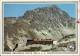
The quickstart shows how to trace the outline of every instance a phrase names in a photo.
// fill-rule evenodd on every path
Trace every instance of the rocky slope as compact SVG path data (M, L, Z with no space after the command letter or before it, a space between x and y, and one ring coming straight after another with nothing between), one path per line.
M5 17L4 20L4 42L5 40L4 45L5 49L3 50L10 50L8 49L12 50L15 46L17 44L19 44L19 48L23 47L21 46L26 46L26 40L29 39L36 39L40 40L41 39L45 40L46 39L50 39L56 41L58 41L62 39L65 39L65 36L71 35L71 34L75 35L75 19L71 19L73 18L69 16L68 13L62 10L55 5L54 5L50 7L48 7L38 8L30 11L26 11L23 16L15 18L16 17ZM73 38L75 37L74 35Z

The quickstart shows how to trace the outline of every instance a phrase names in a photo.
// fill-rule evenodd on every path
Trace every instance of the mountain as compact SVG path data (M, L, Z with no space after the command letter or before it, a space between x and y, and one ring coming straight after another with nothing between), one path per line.
M43 40L47 39L51 39L55 41L59 41L60 39L65 38L65 36L73 34L75 35L75 19L74 19L68 15L68 13L62 10L55 5L52 6L39 8L33 10L27 11L24 13L25 14L21 16L16 18L17 17L5 17L4 20L4 36L5 42L4 42L5 44L3 45L7 45L10 49L13 49L15 46L17 42L19 45L19 42L25 45L25 42L23 40L28 38L37 39L43 39ZM6 50L6 47L5 48Z

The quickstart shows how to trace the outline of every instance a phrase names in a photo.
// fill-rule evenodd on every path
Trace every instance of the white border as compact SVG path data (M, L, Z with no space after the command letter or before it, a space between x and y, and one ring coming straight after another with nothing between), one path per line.
M80 32L78 31L78 48L79 50L77 55L75 54L52 54L55 56L57 55L58 56L62 55L60 56L64 55L63 56L69 55L68 56L70 55L71 56L78 56L79 55L80 47L79 49L80 45L79 42L80 44L79 38L80 40L79 35L80 37ZM16 56L14 55L18 56L22 56L24 55L22 54L13 54L10 56ZM27 54L23 56L29 55L30 56L32 56L32 54L31 54ZM44 53L43 55L41 54L37 54L43 56L44 56ZM2 1L0 5L1 5L2 8ZM2 25L1 21L2 23L2 20L1 20L0 22L1 24ZM0 31L2 28L3 27L0 27ZM2 34L3 33L0 33L0 37ZM46 54L45 52L45 55L49 55L50 54ZM0 50L1 53L3 51L1 50ZM2 11L3 10L0 10L1 13ZM78 26L78 30L79 30L80 26L79 28ZM0 43L3 41L0 39L1 42ZM6 56L9 55L8 53ZM0 46L2 47L1 44ZM6 1L8 1L6 0L4 0ZM5 55L4 53L3 55ZM11 0L8 0L9 1ZM13 1L14 0L12 0L12 1ZM67 1L68 1L69 0L67 0ZM15 0L15 2L16 2L16 1ZM2 15L3 14L1 14L1 15ZM79 14L78 13L78 15L79 15ZM79 19L79 18L78 17L78 19ZM79 23L78 25L79 26ZM2 32L2 31L1 30L1 32ZM34 55L34 54L33 53L33 55ZM50 56L51 56L52 55L50 55Z

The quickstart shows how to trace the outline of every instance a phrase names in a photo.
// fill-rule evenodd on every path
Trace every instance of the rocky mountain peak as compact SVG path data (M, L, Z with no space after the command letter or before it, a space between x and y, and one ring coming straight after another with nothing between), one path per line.
M5 33L4 31L5 35L5 39L7 40L7 37L6 37L8 33L8 39L9 37L8 41L14 40L15 42L13 43L16 43L18 41L19 42L20 41L21 43L21 40L23 44L25 42L20 39L28 38L37 39L41 39L46 40L44 39L49 39L53 40L58 41L68 35L68 36L72 34L74 35L76 33L74 32L75 26L75 20L71 19L72 17L69 16L68 13L60 9L55 5L51 5L53 6L39 8L31 10L25 12L23 16L19 17L18 18L15 22L11 23L8 23L8 22L5 17L4 21L6 22L5 25L5 31L4 29ZM16 41L13 39L18 39ZM12 19L11 22L13 21ZM15 45L15 44L11 44L14 45ZM6 41L5 43L7 43Z

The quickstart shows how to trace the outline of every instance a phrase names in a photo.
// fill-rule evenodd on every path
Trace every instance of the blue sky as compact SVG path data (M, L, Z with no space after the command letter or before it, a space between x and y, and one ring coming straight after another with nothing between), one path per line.
M24 11L30 10L37 9L35 8L45 7L51 5L55 5L53 4L5 4L4 2L4 16L7 17L16 17L21 16L26 12ZM76 14L75 9L76 11L75 6L75 4L56 4L59 8L65 11L72 17L76 17Z

